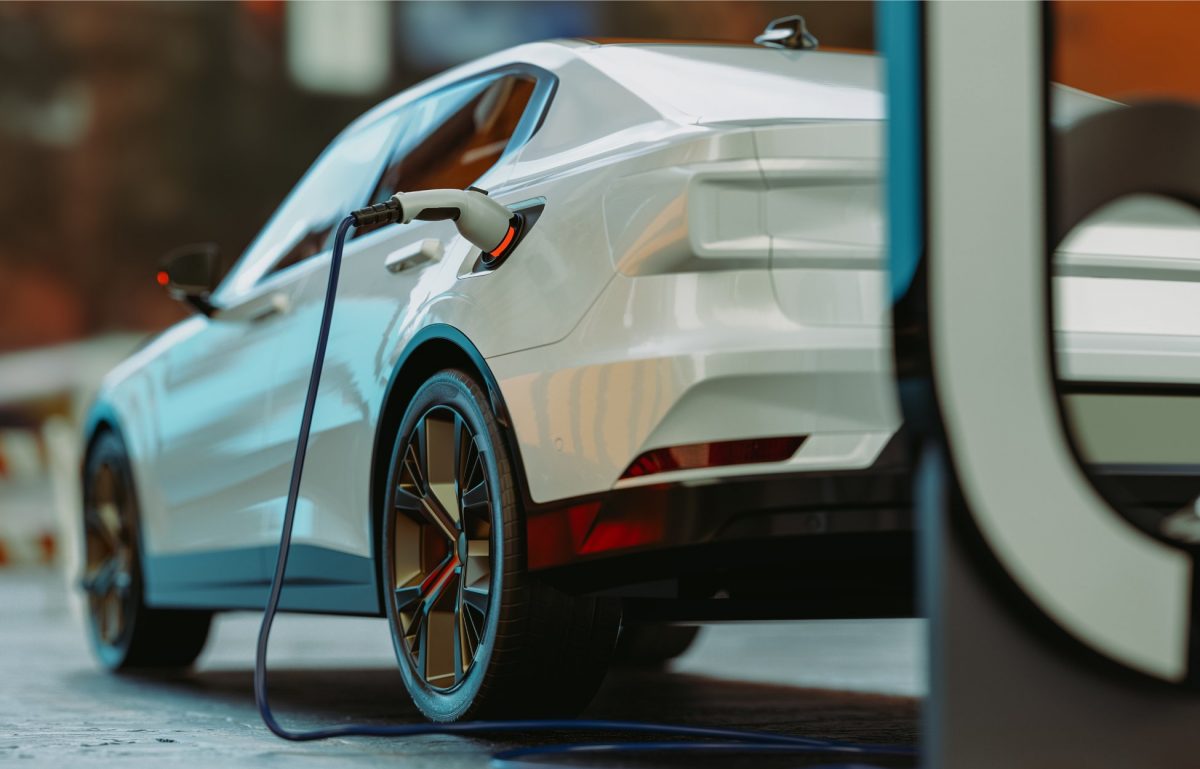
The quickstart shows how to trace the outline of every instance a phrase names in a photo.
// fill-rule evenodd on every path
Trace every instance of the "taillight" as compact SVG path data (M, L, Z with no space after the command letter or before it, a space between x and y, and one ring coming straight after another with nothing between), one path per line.
M668 496L666 490L650 486L646 495L634 500L627 499L605 508L600 501L592 501L541 512L527 519L527 568L534 570L567 564L578 558L606 552L626 550L663 542L667 533Z
M784 437L747 439L682 445L651 450L639 455L622 474L621 479L640 477L670 471L734 465L783 461L789 459L803 443L807 436L790 436Z

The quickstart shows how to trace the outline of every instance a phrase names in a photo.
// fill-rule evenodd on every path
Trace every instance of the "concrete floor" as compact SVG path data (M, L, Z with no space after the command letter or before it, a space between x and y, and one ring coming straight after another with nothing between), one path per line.
M493 750L523 744L580 741L579 736L543 735L495 740L429 736L398 740L352 738L293 745L271 736L259 722L251 690L253 649L258 617L250 614L228 615L220 621L195 671L172 678L117 677L101 673L89 657L75 599L68 596L61 573L47 569L0 570L0 765L21 766L287 767L376 766L387 757L406 767L482 767ZM924 684L923 625L916 620L739 624L707 627L694 647L667 672L612 672L585 716L766 729L817 737L893 743L915 743L919 700ZM355 721L391 723L419 721L401 689L385 626L381 620L285 616L277 622L271 655L273 704L289 724L305 726ZM689 756L571 759L569 766L831 766L833 758L763 760L752 756ZM880 766L912 767L913 761L875 761Z

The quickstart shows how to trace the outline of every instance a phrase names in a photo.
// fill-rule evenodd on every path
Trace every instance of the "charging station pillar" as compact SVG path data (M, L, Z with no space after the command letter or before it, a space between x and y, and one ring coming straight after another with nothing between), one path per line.
M1200 668L1195 551L1136 528L1098 492L1071 446L1056 389L1049 276L1058 188L1052 174L1055 133L1050 127L1046 6L1033 3L916 3L880 3L881 42L888 69L889 240L897 365L905 418L918 437L917 505L923 606L930 623L931 686L923 732L925 765L934 768L1067 767L1156 769L1200 765Z

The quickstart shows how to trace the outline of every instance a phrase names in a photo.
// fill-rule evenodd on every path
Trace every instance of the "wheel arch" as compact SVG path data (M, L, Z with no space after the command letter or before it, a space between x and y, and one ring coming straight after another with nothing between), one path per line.
M116 408L113 404L99 397L89 409L83 421L81 451L79 455L78 478L80 492L86 496L88 462L97 441L105 434L112 434L121 443L126 455L127 468L132 480L131 492L136 510L135 532L138 556L144 581L149 583L148 558L148 551L141 519L142 503L142 485L139 481L137 464L129 453L129 444ZM86 500L82 496L79 503L86 504Z
M87 459L97 439L106 432L112 433L128 447L116 409L111 404L104 400L97 400L89 409L83 423L82 432L82 438L79 469L82 474L86 466Z
M378 565L381 559L383 503L394 434L412 397L423 382L436 372L448 368L459 368L473 377L486 393L492 410L500 426L512 461L521 498L527 507L529 499L524 468L510 417L497 381L480 352L463 332L449 324L433 324L422 329L412 338L398 357L386 388L376 426L371 456L370 495L372 554L382 610L383 591Z

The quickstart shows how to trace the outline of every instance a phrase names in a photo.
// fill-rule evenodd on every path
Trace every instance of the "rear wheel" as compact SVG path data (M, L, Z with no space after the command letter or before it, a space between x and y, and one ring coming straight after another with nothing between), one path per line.
M136 496L124 444L115 433L105 432L97 437L89 452L84 474L83 526L85 547L82 585L87 597L88 629L93 649L105 668L116 671L134 668L180 668L191 664L203 649L210 628L211 612L153 609L144 604Z
M604 600L570 597L531 578L525 571L525 530L510 457L484 392L468 373L447 369L432 376L417 391L402 418L393 449L384 512L382 574L394 644L404 683L415 704L431 720L452 721L485 717L512 718L575 714L589 702L605 675L620 625L619 605Z

